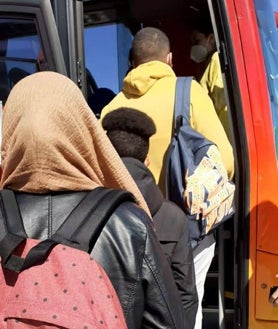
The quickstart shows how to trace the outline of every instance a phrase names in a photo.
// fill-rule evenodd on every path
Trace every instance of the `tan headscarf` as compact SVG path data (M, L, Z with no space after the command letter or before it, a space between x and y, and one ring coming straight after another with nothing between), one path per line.
M53 191L73 191L90 190L100 186L125 189L133 193L139 204L149 213L147 206L135 183L111 144L100 124L87 104L82 92L69 78L54 72L40 72L29 76L18 82L12 90L5 105L3 116L2 167L1 188L7 188L19 191L44 194Z

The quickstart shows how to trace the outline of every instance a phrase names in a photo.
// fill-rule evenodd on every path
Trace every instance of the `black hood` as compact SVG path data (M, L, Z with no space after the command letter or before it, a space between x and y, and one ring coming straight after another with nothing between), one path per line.
M152 216L153 217L157 212L160 208L164 199L162 193L156 184L153 176L149 169L140 161L134 158L129 158L127 157L122 159L129 172L133 178L142 194L146 201Z

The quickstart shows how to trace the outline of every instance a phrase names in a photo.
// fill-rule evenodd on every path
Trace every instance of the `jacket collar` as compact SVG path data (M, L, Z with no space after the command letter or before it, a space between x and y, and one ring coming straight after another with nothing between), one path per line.
M139 188L139 189L146 201L151 213L152 217L155 215L161 206L164 199L162 193L158 187L152 174L148 168L140 161L134 158L125 157L127 158L122 158L123 161L134 180Z

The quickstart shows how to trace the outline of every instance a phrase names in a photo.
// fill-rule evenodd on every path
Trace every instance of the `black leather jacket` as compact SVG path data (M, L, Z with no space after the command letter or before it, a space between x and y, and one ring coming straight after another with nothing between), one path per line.
M117 292L122 305L129 329L136 329L143 328L154 329L171 328L186 329L187 326L184 319L182 306L170 268L165 258L152 228L151 221L142 209L130 201L119 206L106 225L99 238L92 252L93 257L103 266L111 280ZM16 193L17 199L23 219L26 232L30 237L44 239L52 235L81 199L86 192L73 192L48 195L38 195L22 193Z

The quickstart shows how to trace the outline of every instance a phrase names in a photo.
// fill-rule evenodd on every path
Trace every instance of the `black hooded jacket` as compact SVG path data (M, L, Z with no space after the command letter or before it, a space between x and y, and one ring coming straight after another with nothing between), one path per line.
M198 298L195 283L195 278L193 258L188 228L188 221L186 215L177 205L170 201L164 199L162 194L155 182L153 175L145 165L137 159L131 158L122 158L128 170L138 186L147 203L153 218L155 230L163 250L170 264L178 289L180 293L185 311L185 315L188 322L189 328L194 328L196 312L198 307Z

